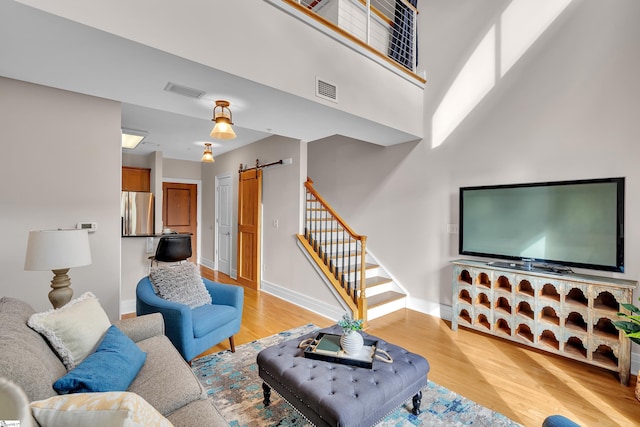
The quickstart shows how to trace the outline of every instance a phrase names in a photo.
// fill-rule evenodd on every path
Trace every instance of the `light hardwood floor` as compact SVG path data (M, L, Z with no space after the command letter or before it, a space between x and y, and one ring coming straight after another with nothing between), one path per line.
M585 426L640 426L640 403L634 397L635 375L627 387L622 386L615 375L610 372L463 328L455 332L450 329L450 322L410 310L402 310L369 322L367 332L426 357L431 366L429 379L487 407L499 412L526 426L540 426L545 417L551 414L562 414ZM245 288L245 304L241 332L235 336L236 346L308 323L323 327L331 325L333 321L268 294ZM202 276L224 283L235 283L227 276L202 267ZM227 340L203 354L229 349Z

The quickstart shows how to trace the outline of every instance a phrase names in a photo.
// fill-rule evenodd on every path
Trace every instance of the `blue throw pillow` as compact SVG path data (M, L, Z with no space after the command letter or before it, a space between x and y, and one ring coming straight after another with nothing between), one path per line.
M60 394L90 392L126 391L146 361L146 354L127 336L116 327L111 325L95 352L86 357L76 368L68 372L68 374L60 378L54 383L53 388Z

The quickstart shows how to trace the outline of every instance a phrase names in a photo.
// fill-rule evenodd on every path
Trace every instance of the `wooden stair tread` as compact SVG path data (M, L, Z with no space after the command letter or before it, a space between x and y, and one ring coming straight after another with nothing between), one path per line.
M388 291L383 293L369 297L367 297L367 304L369 309L391 302L392 302L403 298L407 296L404 294L392 291Z
M359 260L361 256L361 253L359 249L356 253L356 250L352 250L350 256L347 252L347 254L341 253L327 253L327 255L329 255L331 259L352 258L356 258L356 256Z
M353 265L348 269L347 268L343 269L341 267L337 266L338 271L344 272L348 271L349 272L354 272L359 271L360 267L360 264L356 265ZM374 269L380 267L376 264L366 263L365 266L365 270Z
M386 278L387 277L374 276L376 277L371 277L366 279L365 284L367 288L373 287L385 284L392 282L392 279Z
M356 241L354 240L345 240L339 239L341 240L334 240L329 242L325 242L321 243L316 240L316 243L322 246L340 245L344 245L356 243ZM309 238L306 238L307 241L309 241ZM314 243L311 240L310 243ZM313 240L315 239L310 239Z

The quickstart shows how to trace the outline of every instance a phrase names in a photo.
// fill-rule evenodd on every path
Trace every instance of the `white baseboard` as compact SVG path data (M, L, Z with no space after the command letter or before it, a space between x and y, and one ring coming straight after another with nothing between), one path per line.
M123 314L136 313L136 302L135 298L130 300L124 300L120 302L120 314L123 315Z
M320 301L309 298L309 296L302 294L264 280L261 280L261 291L265 292L285 300L313 312L332 320L337 320L341 318L344 313L342 309Z
M424 300L412 297L408 297L407 304L407 308L421 313L430 315L446 320L451 320L452 315L452 311L451 306L445 305Z
M199 263L204 266L212 270L216 270L216 265L214 261L212 260L201 258ZM230 274L231 275L229 275L232 279L237 280L237 273L236 269L231 269Z
M199 263L204 266L212 270L215 270L215 262L212 260L207 259L203 258L200 258Z

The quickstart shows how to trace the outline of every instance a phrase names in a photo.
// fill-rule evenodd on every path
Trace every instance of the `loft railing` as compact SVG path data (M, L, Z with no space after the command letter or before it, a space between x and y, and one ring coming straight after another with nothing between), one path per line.
M282 0L283 2L303 8L307 13L326 25L346 34L377 52L394 63L415 74L417 62L416 47L417 0Z
M367 309L365 296L366 268L365 258L366 252L366 236L358 235L351 228L318 193L314 188L312 179L308 178L304 185L306 194L305 200L304 236L297 236L330 282L342 297L351 310L354 319L362 319L366 324L366 313Z

